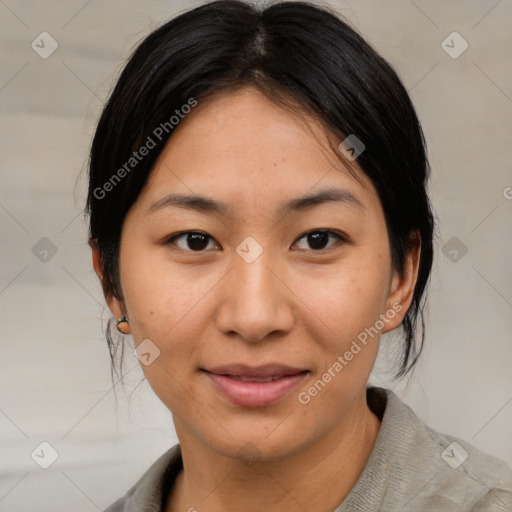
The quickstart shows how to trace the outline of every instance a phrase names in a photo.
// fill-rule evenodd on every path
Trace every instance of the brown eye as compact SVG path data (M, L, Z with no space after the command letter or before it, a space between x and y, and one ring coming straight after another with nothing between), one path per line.
M177 245L181 249L190 252L203 252L205 248L207 248L210 240L213 241L213 238L205 233L192 231L178 234L168 239L167 243ZM178 240L183 240L183 243L181 245L175 242Z
M344 237L330 230L316 230L307 233L300 238L299 240L305 239L308 244L310 245L309 249L316 251L324 250L331 247L335 244L326 247L331 236L337 237L338 241L345 241ZM305 249L308 250L307 246Z

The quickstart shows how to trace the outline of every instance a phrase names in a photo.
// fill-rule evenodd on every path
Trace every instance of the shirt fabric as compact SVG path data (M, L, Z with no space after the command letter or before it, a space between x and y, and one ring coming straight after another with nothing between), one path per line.
M463 440L437 432L429 427L404 403L391 390L378 387L367 387L367 405L381 420L380 428L370 456L358 480L347 496L333 512L495 512L512 512L512 468L504 462L480 451ZM179 443L163 454L125 495L110 506L103 512L162 512L165 500L177 476L183 467Z

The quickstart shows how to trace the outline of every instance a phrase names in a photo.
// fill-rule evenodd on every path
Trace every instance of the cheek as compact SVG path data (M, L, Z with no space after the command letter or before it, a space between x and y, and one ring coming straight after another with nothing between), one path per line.
M155 258L140 259L133 254L133 258L125 260L121 278L132 335L136 346L148 339L155 344L159 351L158 357L148 365L140 365L148 382L156 394L170 410L179 414L187 414L188 397L195 394L191 384L198 343L202 336L208 303L208 292L216 282L211 278L189 278L187 272L177 272L177 267ZM145 265L139 265L139 261L146 261Z
M304 312L309 320L305 321L304 328L311 329L308 336L316 342L311 347L310 356L315 363L315 372L311 379L301 391L303 400L311 400L312 406L305 406L304 412L319 431L325 427L325 421L335 423L339 419L333 412L327 421L324 415L315 413L319 410L328 411L345 411L350 409L358 390L363 390L367 383L378 353L380 334L380 325L376 325L385 309L389 276L387 259L381 257L378 251L372 255L368 253L360 255L349 263L335 269L332 275L327 275L322 278L308 276L309 286L314 281L315 287L307 286L306 281L302 283L303 289L309 289L304 301Z
M390 275L389 264L386 258L382 257L382 253L377 251L373 253L360 251L339 265L334 266L328 272L321 270L303 276L301 281L297 283L297 288L305 291L301 295L311 317L315 316L325 327L326 337L319 340L330 351L340 349L368 327L373 326L385 309L387 300Z
M148 381L155 391L169 406L179 407L175 397L180 396L190 386L191 372L195 371L199 344L199 340L203 339L205 330L212 317L212 298L219 276L213 271L206 272L204 267L188 265L184 268L171 262L163 251L144 251L140 250L127 251L122 255L121 278L132 335L136 345L147 339L154 343L160 352L158 357L150 366L140 365Z
M184 324L189 328L195 325L196 310L215 283L215 276L200 271L198 267L190 265L186 268L172 263L170 258L165 256L165 248L155 250L131 250L122 255L121 280L131 327L137 341L140 336L151 337L160 340L164 340L175 330L182 329Z

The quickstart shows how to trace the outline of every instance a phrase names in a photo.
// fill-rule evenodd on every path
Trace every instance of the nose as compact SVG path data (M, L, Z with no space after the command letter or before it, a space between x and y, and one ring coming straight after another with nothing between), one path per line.
M294 320L293 309L293 293L287 285L283 269L273 262L269 252L264 251L255 261L250 263L234 253L232 269L222 281L219 310L216 319L218 328L225 334L233 337L235 333L245 341L253 343L266 339L271 334L282 335L292 329Z

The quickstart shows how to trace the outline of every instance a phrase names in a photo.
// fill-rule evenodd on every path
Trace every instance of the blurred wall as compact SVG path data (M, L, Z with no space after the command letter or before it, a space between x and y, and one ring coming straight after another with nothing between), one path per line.
M54 1L0 0L0 162L0 315L1 319L0 400L0 512L70 510L81 512L102 510L130 487L159 455L176 442L171 414L156 398L142 376L137 360L128 354L126 386L112 390L107 349L100 323L108 318L99 284L93 272L82 213L86 188L84 177L90 140L103 103L126 58L145 34L178 12L199 3L182 1ZM334 6L395 66L415 104L426 135L432 167L431 195L440 224L427 323L426 351L413 378L399 383L393 381L387 358L394 342L382 340L382 352L371 381L393 389L433 428L463 438L480 449L512 463L512 274L512 179L511 156L512 112L512 31L512 2L491 0L331 1ZM48 469L41 468L56 458Z

